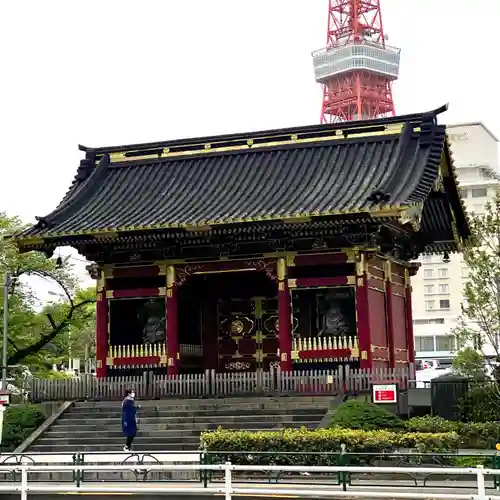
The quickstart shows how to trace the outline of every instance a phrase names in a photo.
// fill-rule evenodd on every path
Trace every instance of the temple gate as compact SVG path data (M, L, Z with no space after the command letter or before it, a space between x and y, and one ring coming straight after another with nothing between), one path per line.
M92 262L89 269L97 284L96 352L98 377L149 370L176 375L180 373L268 371L279 367L282 371L322 369L403 367L414 361L410 279L419 267L412 262L422 253L458 251L471 233L461 200L444 128L435 118L444 108L432 112L373 120L109 148L81 148L85 154L71 188L57 209L14 237L21 251L41 251L50 256L58 246L71 245Z

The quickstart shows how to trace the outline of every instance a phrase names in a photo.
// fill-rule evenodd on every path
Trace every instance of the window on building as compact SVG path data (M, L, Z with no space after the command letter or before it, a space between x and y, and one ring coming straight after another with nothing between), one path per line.
M480 171L480 175L481 179L488 180L493 179L491 171L486 168L481 168Z
M418 352L430 352L435 351L434 344L434 337L432 336L416 336L415 339L415 350Z
M429 319L429 324L444 324L445 322L444 318L432 318L434 319Z
M434 269L424 269L424 278L432 278L434 275Z
M448 299L441 299L439 302L439 308L442 309L450 309L450 300Z
M466 199L468 195L468 190L463 188L459 190L461 198Z
M420 325L439 324L444 324L445 321L444 318L431 318L427 319L419 319L413 320L413 324L416 325Z
M435 301L433 300L426 300L425 303L425 308L427 311L434 310L435 306Z
M433 284L429 284L431 285L425 285L424 290L425 290L425 294L433 294L435 288Z
M438 271L438 277L443 278L447 278L448 276L448 269L446 268L439 268Z
M469 269L467 267L463 267L462 269L461 267L461 277L464 278L468 278L469 274Z
M445 351L450 352L455 350L455 337L452 335L438 335L435 337L436 347L436 351Z
M471 196L474 198L487 197L487 188L472 188L471 191Z
M473 349L478 350L482 350L484 343L481 335L479 334L473 336Z
M449 284L439 284L439 293L442 294L448 294L449 292Z

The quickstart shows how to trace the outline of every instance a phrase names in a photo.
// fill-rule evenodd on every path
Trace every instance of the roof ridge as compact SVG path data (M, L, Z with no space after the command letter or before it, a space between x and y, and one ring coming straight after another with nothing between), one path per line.
M277 129L270 129L252 132L197 137L154 142L114 146L91 148L79 144L79 150L89 153L103 154L104 153L122 152L123 153L134 150L143 150L165 148L179 146L203 145L214 141L219 142L241 140L252 140L263 137L300 134L327 134L333 131L344 130L349 130L372 127L383 127L394 124L404 124L414 121L418 122L425 121L432 119L436 120L437 115L447 110L448 104L427 112L387 117L369 120L361 120L328 124L310 125Z

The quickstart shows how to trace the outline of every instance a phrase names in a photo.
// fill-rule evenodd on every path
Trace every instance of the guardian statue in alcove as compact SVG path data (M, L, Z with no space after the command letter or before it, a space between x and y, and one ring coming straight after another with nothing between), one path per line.
M348 318L346 316L343 312L341 305L341 301L333 294L324 295L320 304L321 323L318 336L347 336L350 330Z

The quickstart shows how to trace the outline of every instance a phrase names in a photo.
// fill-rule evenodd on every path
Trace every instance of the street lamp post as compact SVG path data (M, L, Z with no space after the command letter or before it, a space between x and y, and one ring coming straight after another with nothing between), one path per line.
M3 319L3 334L2 357L2 371L1 388L3 391L7 390L7 363L8 359L7 357L8 335L8 325L9 321L8 316L8 297L9 287L11 283L11 276L7 271L4 276L4 296Z

